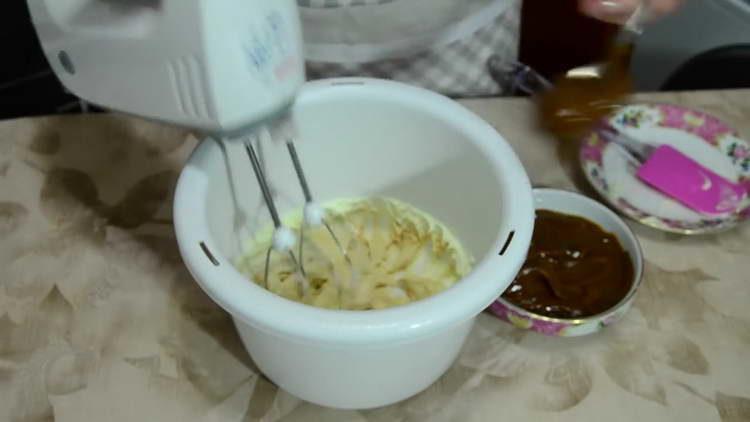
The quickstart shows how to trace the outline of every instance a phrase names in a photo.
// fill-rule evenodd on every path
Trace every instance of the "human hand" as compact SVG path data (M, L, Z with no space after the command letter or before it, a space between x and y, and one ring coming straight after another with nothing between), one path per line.
M622 24L631 16L642 1L649 1L649 5L654 18L660 17L673 12L682 4L683 0L578 0L580 11L587 15L606 22L613 23Z

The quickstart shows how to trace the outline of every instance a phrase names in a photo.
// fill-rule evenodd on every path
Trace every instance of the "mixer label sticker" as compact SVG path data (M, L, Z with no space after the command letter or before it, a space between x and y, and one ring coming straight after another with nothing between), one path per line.
M272 79L283 80L291 73L287 69L294 69L296 62L293 56L292 41L290 37L292 33L288 27L288 23L279 11L271 11L259 27L253 29L249 41L245 44L244 48L249 68L253 73L258 75L265 81L271 81Z

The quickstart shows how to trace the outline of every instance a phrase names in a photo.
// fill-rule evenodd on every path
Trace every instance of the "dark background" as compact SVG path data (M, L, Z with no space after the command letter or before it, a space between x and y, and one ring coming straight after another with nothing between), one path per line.
M5 0L0 13L0 26L5 34L4 40L5 50L3 64L0 68L0 118L6 118L29 115L52 114L62 112L80 112L80 105L75 97L66 93L49 68L31 24L25 0Z

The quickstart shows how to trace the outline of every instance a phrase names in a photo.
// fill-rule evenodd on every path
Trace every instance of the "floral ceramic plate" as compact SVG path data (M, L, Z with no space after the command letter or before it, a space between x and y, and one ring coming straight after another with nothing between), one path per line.
M634 168L624 151L602 139L594 132L584 139L580 153L582 168L588 180L603 198L625 215L644 224L663 231L685 234L701 234L719 232L729 229L750 218L750 194L734 214L722 217L709 217L696 212L647 186L634 175ZM668 104L638 104L624 107L610 117L610 124L637 139L648 143L669 144L725 178L746 185L750 191L750 148L747 142L741 139L736 131L718 119L702 112Z

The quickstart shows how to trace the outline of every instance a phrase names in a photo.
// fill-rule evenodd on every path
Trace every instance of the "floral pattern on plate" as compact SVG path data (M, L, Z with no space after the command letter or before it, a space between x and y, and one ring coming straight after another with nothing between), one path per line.
M739 138L733 133L726 133L719 137L717 141L719 147L726 155L732 159L737 171L745 177L750 178L750 147L747 142Z
M544 335L558 337L574 337L592 334L617 322L622 319L632 305L632 299L620 306L610 311L600 315L577 320L571 319L569 320L543 317L513 306L501 298L491 304L488 309L492 314L518 328L534 331Z
M739 182L747 186L750 193L750 146L736 131L717 118L703 112L669 104L636 104L623 107L610 118L610 123L618 129L668 128L676 129L693 134L718 149L731 161L739 176ZM629 217L644 224L660 230L684 234L698 234L713 233L727 230L750 218L750 197L743 202L737 212L726 217L716 218L709 217L694 221L667 218L651 214L637 207L627 198L621 196L610 188L611 183L605 176L603 157L608 142L602 139L595 133L591 133L583 140L580 151L581 166L590 183L610 204Z

